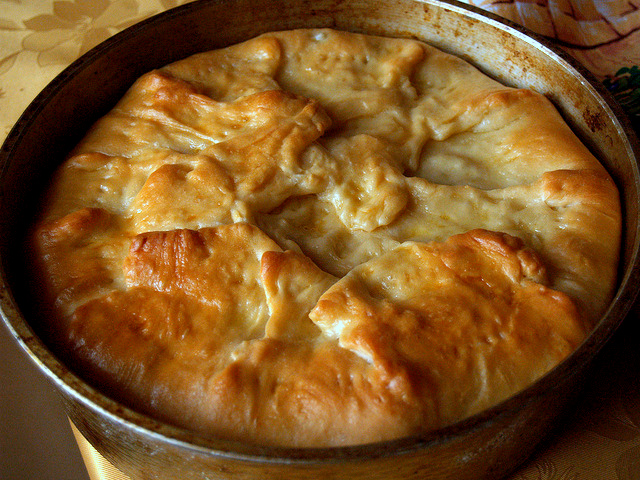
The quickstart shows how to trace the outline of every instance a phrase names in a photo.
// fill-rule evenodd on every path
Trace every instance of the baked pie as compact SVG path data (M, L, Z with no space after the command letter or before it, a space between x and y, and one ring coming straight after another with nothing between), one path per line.
M506 399L538 379L573 352L607 308L615 288L621 229L619 197L612 179L543 95L499 84L463 60L416 40L361 35L324 28L269 33L227 48L194 55L142 76L109 113L92 127L55 174L31 236L35 273L46 292L49 340L79 373L112 397L154 417L205 435L268 445L307 447L361 444L423 433L458 421Z

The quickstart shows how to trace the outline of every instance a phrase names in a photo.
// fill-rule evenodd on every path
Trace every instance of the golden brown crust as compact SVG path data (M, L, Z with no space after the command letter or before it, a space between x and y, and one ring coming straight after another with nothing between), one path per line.
M481 230L474 230L451 238L444 243L407 243L376 259L355 268L323 295L310 315L313 321L337 339L342 347L353 351L393 376L400 369L412 387L403 389L434 402L435 423L441 426L479 411L513 394L543 374L572 351L585 337L587 326L569 297L544 286L545 271L537 256L514 237Z
M547 99L531 91L504 87L462 60L417 41L375 37L325 30L274 32L225 49L196 55L140 77L111 113L96 123L56 174L32 237L38 277L42 278L55 319L46 331L79 371L120 400L157 417L206 434L265 444L300 446L344 445L395 438L447 425L509 397L549 371L576 348L607 307L615 287L621 220L617 189L603 167L580 142Z
M114 258L118 259L118 250L123 249L124 242L121 236L117 234L117 225L112 215L100 208L81 208L59 219L46 222L34 234L34 261L37 269L41 270L47 281L42 284L44 288L41 292L47 301L63 312L63 318L69 315L78 305L106 289L112 289L115 281L114 268Z

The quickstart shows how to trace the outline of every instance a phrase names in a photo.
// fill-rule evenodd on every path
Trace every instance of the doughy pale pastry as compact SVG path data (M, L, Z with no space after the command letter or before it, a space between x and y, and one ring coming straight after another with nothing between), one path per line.
M108 115L97 122L56 173L32 237L37 275L43 279L51 319L46 329L56 347L81 374L115 398L160 419L209 435L269 445L328 446L380 441L425 432L465 418L515 394L558 364L583 341L593 324L605 312L615 286L621 226L618 192L610 177L543 96L499 84L460 59L415 40L383 38L328 30L298 30L266 34L241 44L185 59L142 76Z

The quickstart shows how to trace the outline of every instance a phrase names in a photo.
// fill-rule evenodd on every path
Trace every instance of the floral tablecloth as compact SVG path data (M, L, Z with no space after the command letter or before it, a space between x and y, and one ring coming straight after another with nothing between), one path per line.
M582 400L575 410L523 468L512 476L512 480L640 480L640 333L639 322L640 308L636 306L614 339L598 359ZM21 113L44 86L77 57L113 34L152 15L187 2L176 0L0 0L0 140L4 139ZM592 71L612 92L635 122L640 115L640 0L469 0L471 4L504 16L554 40ZM89 446L74 429L91 480L124 478Z

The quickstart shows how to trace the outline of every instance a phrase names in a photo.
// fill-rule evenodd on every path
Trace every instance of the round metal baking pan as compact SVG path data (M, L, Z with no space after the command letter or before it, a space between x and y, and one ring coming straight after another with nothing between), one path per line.
M70 419L93 446L117 468L136 479L286 478L447 479L485 479L505 476L528 457L578 395L593 358L621 324L634 301L640 278L638 208L640 192L636 139L623 115L597 81L554 47L518 27L460 3L430 0L217 0L198 1L170 10L119 33L79 59L53 80L31 104L10 133L0 152L0 219L3 233L0 242L0 304L4 321L19 344L60 392ZM624 230L618 289L610 307L583 345L558 367L524 391L493 408L444 429L419 436L382 443L338 448L308 449L269 448L201 437L144 416L114 401L71 371L37 336L43 322L34 311L32 293L24 267L23 238L47 178L93 122L110 109L137 77L148 71L197 52L226 46L268 31L305 27L326 27L373 34L418 38L464 58L491 76L509 85L534 89L549 97L578 135L603 162L619 186L624 212Z

